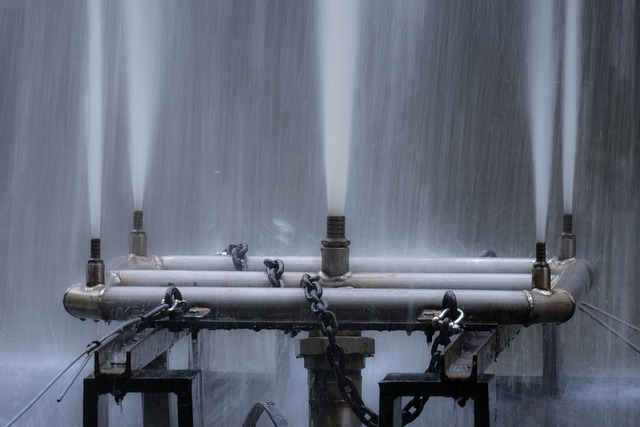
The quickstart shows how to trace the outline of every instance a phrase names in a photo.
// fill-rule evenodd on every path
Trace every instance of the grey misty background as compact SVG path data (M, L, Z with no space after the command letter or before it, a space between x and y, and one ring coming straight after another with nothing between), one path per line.
M502 256L532 257L534 246L534 201L528 127L525 59L529 24L526 2L492 1L367 1L361 12L354 117L346 211L352 255L427 256L475 256L489 247ZM254 255L318 255L326 208L322 148L315 3L287 1L159 1L150 15L158 32L159 80L153 143L144 206L150 254L209 254L233 242L247 241ZM65 363L108 326L78 321L64 312L61 300L66 287L83 279L89 244L84 90L87 68L87 22L85 1L6 1L0 2L0 282L0 376L7 385L0 394L0 421L8 420ZM639 177L640 133L640 6L630 0L583 3L583 80L574 205L574 229L578 237L578 255L595 263L601 279L586 301L639 325L638 309L640 218ZM123 2L104 2L105 150L102 219L103 259L125 254L133 209L127 149L127 99ZM579 312L561 328L565 369L571 376L638 377L638 356ZM232 381L219 393L229 395L227 415L236 425L254 400L277 400L295 425L303 425L306 408L305 372L301 361L293 359L292 340L286 340L288 358L278 390L267 387L270 396L252 395L251 381ZM425 369L423 336L379 333L377 354L364 371L366 403L376 407L376 385L386 372ZM532 326L513 344L498 368L515 376L540 373L539 330ZM80 425L81 387L78 383L63 404L41 403L24 418L25 425ZM548 168L553 177L547 237L551 254L561 227L560 114L558 99L554 161ZM607 406L583 397L587 421L631 423L638 414L632 405ZM275 335L218 333L225 342L257 340L257 349L272 348ZM448 401L422 423L452 414L469 421L469 407L455 410ZM112 421L136 423L127 412L113 408ZM563 7L557 2L558 42L562 47ZM124 405L135 414L136 400L128 397ZM394 348L407 348L400 356Z

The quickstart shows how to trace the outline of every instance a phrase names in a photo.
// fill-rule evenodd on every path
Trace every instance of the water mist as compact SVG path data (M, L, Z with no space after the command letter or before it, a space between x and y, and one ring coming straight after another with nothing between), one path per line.
M88 4L88 25L89 29L88 64L88 87L86 91L87 133L87 160L90 220L92 238L100 238L101 205L103 162L104 128L103 120L102 53L102 35L101 6L99 0L91 0Z
M565 32L563 78L563 115L562 136L563 196L564 214L572 214L574 176L575 172L575 164L577 149L578 122L580 99L581 75L581 45L580 38L581 26L580 22L581 16L581 2L577 0L567 0L565 14Z
M153 46L154 36L152 32L152 24L149 11L157 7L150 2L140 1L132 1L125 4L127 56L127 67L129 104L129 157L135 210L142 210L145 185L153 135L157 90L157 73L154 55L157 51L157 46Z
M357 39L357 1L329 0L319 3L319 27L322 104L325 168L328 204L328 215L333 216L344 216L346 198L347 173L354 88L354 74Z
M550 0L531 1L530 11L531 17L527 64L529 91L529 110L531 141L534 171L536 237L538 242L544 242L546 233L546 222L549 202L553 141L554 116L556 97L556 69L554 23L554 2Z

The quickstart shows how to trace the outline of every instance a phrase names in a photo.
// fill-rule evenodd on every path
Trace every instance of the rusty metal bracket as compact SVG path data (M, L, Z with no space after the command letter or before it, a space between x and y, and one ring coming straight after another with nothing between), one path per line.
M379 402L379 427L402 427L402 397L420 395L431 397L449 397L458 401L460 405L468 399L472 399L474 403L474 427L488 427L490 423L490 401L495 394L495 384L492 380L494 375L482 374L475 380L453 381L443 381L437 373L423 373L421 374L388 374L379 384L380 393Z
M201 375L199 370L163 370L145 370L133 373L131 377L122 380L118 377L97 377L90 375L84 379L83 402L83 427L106 427L108 423L108 412L101 412L99 402L101 395L110 394L121 400L127 393L174 393L177 397L178 427L202 427L202 421L200 389ZM150 420L151 425L164 425L165 420L158 419Z
M453 380L470 380L475 381L498 357L520 330L520 326L497 326L488 330L478 330L466 331L453 338L450 344L442 351L440 364L442 368L440 372L442 381Z
M117 338L96 352L94 361L96 377L105 376L120 376L126 378L131 377L132 373L141 370L158 357L164 353L180 340L187 335L189 331L172 332L165 328L148 328L140 332L133 329L124 332Z

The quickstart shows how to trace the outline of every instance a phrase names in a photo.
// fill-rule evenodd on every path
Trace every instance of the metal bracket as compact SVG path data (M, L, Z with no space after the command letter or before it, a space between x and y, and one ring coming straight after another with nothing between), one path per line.
M112 376L131 377L132 373L141 370L151 362L164 353L180 340L187 335L188 331L172 332L165 328L148 328L140 332L133 329L125 332L95 353L95 377L106 376Z
M441 368L441 377L442 381L451 380L469 380L476 381L479 375L483 374L489 365L493 363L519 331L520 326L500 326L487 330L466 331L453 338L442 352L440 364Z
M474 399L474 427L488 427L490 423L490 402L491 396L495 396L495 384L492 380L494 375L482 374L476 380L468 381L442 381L438 374L428 373L421 374L388 374L379 384L380 391L379 404L379 427L402 427L402 401L401 397L406 396L424 395L430 397L449 397L457 400Z
M91 375L85 378L83 394L83 427L105 427L108 422L108 413L100 413L99 404L100 395L117 392L121 399L127 393L174 393L177 397L178 419L178 427L199 427L203 426L200 399L201 378L200 371L192 370L146 370L135 373L131 377L120 381L120 377L95 377ZM162 420L150 420L155 425L161 425Z

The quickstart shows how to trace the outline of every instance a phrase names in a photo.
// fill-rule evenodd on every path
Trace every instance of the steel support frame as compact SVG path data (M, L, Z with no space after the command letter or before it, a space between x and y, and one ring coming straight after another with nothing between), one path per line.
M180 426L201 426L200 389L200 370L167 370L168 349L188 334L187 330L176 331L156 325L151 325L140 331L128 330L96 351L94 359L94 374L84 380L84 426L108 426L108 411L99 396L108 393L121 400L126 393L142 393L143 423L144 427L169 427L170 423L169 392L178 396L178 417Z
M490 404L491 396L495 396L495 383L491 374L480 374L476 380L455 381L449 380L443 381L438 373L423 373L419 374L388 374L379 384L380 391L379 410L379 427L402 427L402 396L425 395L431 397L448 397L456 399L472 399L474 403L474 427L488 427L490 423Z
M546 324L542 326L543 341L542 345L543 351L543 366L542 387L545 394L550 397L562 397L564 390L564 376L562 368L562 354L560 342L560 336L559 325L550 325Z
M83 427L105 427L106 419L104 409L100 408L99 399L102 394L114 394L121 398L130 393L174 393L177 397L178 427L202 427L202 421L199 410L200 402L200 370L142 370L133 374L130 378L125 379L105 375L97 377L90 375L84 379L83 404ZM165 421L159 420L160 424Z
M493 363L519 332L521 327L512 325L496 325L491 328L465 331L453 337L451 342L445 347L440 355L440 376L443 381L451 380L456 381L476 380Z

